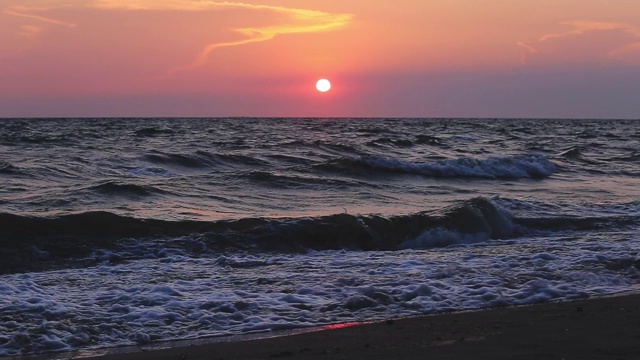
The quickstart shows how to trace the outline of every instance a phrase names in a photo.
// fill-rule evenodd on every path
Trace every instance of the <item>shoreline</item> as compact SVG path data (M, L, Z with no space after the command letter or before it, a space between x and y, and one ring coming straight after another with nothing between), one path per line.
M503 358L532 359L545 359L578 358L583 359L640 358L640 292L627 292L601 297L527 305L482 309L397 319L371 323L327 326L284 331L215 338L170 341L141 347L126 347L73 352L7 357L18 360L71 359L116 360L181 359L185 360L294 358L299 359L422 359L426 356L439 359Z

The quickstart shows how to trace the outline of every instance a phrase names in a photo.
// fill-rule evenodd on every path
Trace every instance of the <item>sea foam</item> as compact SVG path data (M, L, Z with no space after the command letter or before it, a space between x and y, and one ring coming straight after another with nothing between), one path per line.
M12 320L0 322L0 356L137 344L141 346L155 341L248 333L353 321L367 321L448 311L533 303L557 299L570 299L630 290L640 278L640 264L635 245L640 239L635 231L617 234L623 241L586 234L577 240L572 232L527 239L476 242L474 235L466 237L447 232L423 234L418 241L436 238L456 245L444 251L412 250L381 252L314 251L305 254L235 253L216 258L197 258L174 255L159 259L144 259L84 268L24 274L2 275L0 281L0 318Z

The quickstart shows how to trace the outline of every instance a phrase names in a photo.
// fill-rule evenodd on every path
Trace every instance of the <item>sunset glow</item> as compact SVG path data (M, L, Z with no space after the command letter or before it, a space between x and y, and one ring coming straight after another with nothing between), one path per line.
M365 6L355 2L294 0L251 1L243 2L180 0L2 0L0 10L0 116L385 116L638 117L640 102L628 94L638 92L638 84L630 79L640 78L640 2L621 2L617 7L595 0L498 0L483 4L470 0L438 2L382 0ZM324 72L340 76L340 92L332 92L332 106L300 89L308 89L309 79Z

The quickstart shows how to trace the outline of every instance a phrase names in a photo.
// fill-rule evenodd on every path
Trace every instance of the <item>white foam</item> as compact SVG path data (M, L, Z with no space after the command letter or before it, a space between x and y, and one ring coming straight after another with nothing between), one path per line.
M490 237L489 233L482 232L478 233L463 233L451 230L437 228L439 229L430 229L424 232L416 238L404 241L399 247L401 249L428 249L436 247L442 247L457 244L470 244L479 242L488 241Z
M445 177L458 177L499 178L526 178L547 177L555 171L555 165L542 155L533 154L520 156L492 157L485 159L464 158L438 161L431 163L423 163L411 162L393 158L369 157L361 157L356 160L375 168L419 174L428 176Z
M524 304L630 290L640 279L638 249L640 242L637 230L602 235L569 233L505 241L493 240L478 243L459 234L438 232L422 235L419 241L448 241L460 245L437 250L406 250L391 252L320 251L282 256L267 253L259 255L229 254L215 258L192 258L178 254L159 259L145 259L89 268L0 276L0 318L13 320L0 322L0 355L55 351L147 343L159 340L192 338L273 330L349 321L367 321L460 309L468 309L510 304Z

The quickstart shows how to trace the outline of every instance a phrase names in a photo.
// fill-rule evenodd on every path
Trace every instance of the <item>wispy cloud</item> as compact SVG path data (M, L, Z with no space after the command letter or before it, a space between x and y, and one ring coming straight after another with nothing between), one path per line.
M570 22L564 22L560 25L566 25L574 28L564 32L547 34L541 37L538 41L541 42L556 38L560 38L569 36L582 35L588 32L595 31L618 30L622 30L637 37L640 37L640 29L632 25L621 23L600 22L586 21L574 21Z
M27 18L51 24L72 27L77 25L40 14L49 10L72 7L108 11L189 11L198 12L224 10L231 9L267 12L278 15L279 23L275 25L256 27L233 28L232 31L241 34L244 38L236 41L218 42L206 44L190 64L184 66L180 70L194 69L205 64L213 51L219 48L237 46L270 40L279 35L324 32L339 29L346 26L352 20L353 14L337 14L316 10L225 1L195 0L82 0L71 3L67 2L51 1L48 6L36 5L24 5L7 7L2 11L6 14ZM21 34L26 35L25 28Z
M52 4L48 6L31 6L21 5L11 6L3 9L2 12L8 15L26 18L49 24L63 26L71 28L78 26L73 23L37 14L39 12L51 10L61 6L61 4L56 5Z
M584 21L573 21L569 22L563 22L559 24L569 27L566 31L546 34L534 41L520 41L515 44L526 50L521 59L522 64L527 64L527 58L526 54L530 54L539 52L540 47L545 43L554 41L567 40L593 33L607 31L617 31L621 33L629 39L624 46L619 46L603 55L613 58L619 58L624 55L635 54L640 53L640 27L631 24L610 22Z
M261 7L287 16L290 18L290 22L279 25L267 27L257 27L237 28L232 30L245 36L245 39L229 42L212 43L205 46L195 60L186 69L199 67L205 64L211 52L219 48L243 45L251 43L266 41L272 39L278 35L322 32L335 30L340 28L346 26L353 16L349 14L331 14L319 11L300 9L295 9L276 7Z
M287 19L284 23L272 26L236 28L232 30L244 36L241 40L225 42L218 42L207 44L197 56L192 63L178 70L186 70L196 68L205 65L211 53L218 48L237 46L270 40L279 35L322 32L335 30L345 26L352 20L353 14L336 14L315 10L266 5L252 4L236 2L197 1L159 0L98 0L90 5L95 8L118 10L154 10L158 11L169 10L192 11L204 11L230 9L241 9L253 11L265 11L278 14Z
M18 34L21 36L31 39L36 39L44 29L40 26L30 25L25 25L21 27L21 31Z
M537 51L538 50L531 45L525 42L521 41L520 41L515 44L525 49L527 51L522 53L520 60L521 64L523 65L527 64L527 53L536 53Z

